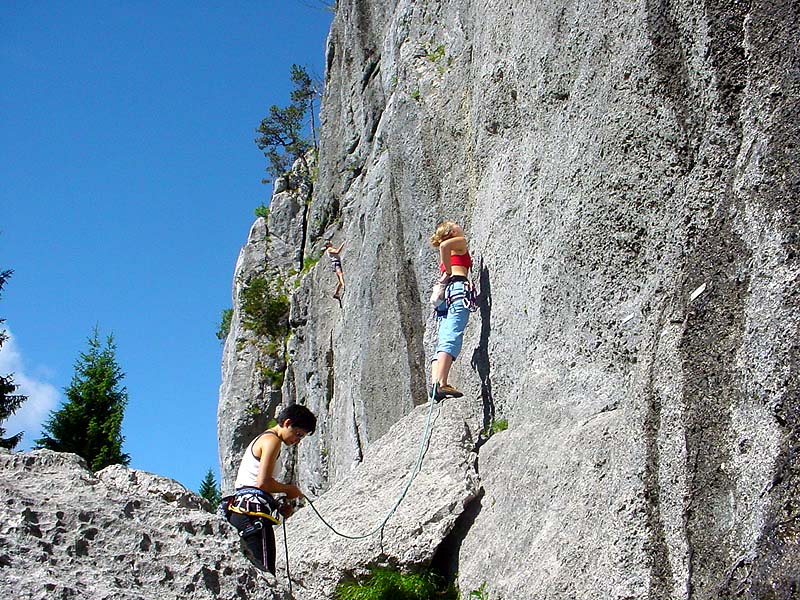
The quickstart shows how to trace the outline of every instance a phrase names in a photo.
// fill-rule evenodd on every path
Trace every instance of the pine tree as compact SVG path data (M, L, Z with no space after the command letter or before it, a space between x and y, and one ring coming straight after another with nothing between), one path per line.
M14 393L19 387L13 382L13 375L10 374L5 376L0 376L0 424L9 418L20 406L28 397ZM14 449L22 439L23 431L7 438L3 437L5 434L5 429L0 425L0 446L9 450ZM0 271L0 293L6 282L13 272L10 270ZM8 338L5 330L0 330L0 348ZM0 319L0 324L4 323L5 319Z
M299 107L293 104L283 109L273 104L270 108L270 114L261 123L256 131L259 135L255 141L268 160L267 171L274 178L280 177L289 171L294 161L304 156L311 146L309 142L302 134L302 120L305 112Z
M257 136L254 141L268 160L267 171L274 178L279 178L289 171L294 161L300 159L305 163L305 155L313 147L317 147L314 117L314 97L317 93L305 68L297 65L292 65L291 76L294 88L291 94L292 103L283 109L275 105L270 106L269 116L264 118L256 130ZM312 140L307 139L304 134L305 118L310 110L311 117Z
M293 64L291 70L291 79L294 85L293 89L290 96L293 104L295 106L305 114L306 112L310 113L310 123L313 145L316 151L318 148L314 112L314 99L318 93L307 71L304 67Z
M67 401L59 410L52 411L44 427L45 435L36 441L37 447L63 452L72 452L84 458L89 464L92 470L97 471L111 464L129 464L130 456L122 452L123 437L121 433L122 422L127 401L127 390L119 384L125 376L116 361L113 335L107 338L105 346L101 348L98 329L94 329L93 336L88 339L89 351L81 354L75 365L75 373L70 384L65 390Z
M217 484L213 471L210 467L205 477L200 486L199 495L209 501L209 502L214 508L221 502L221 493Z

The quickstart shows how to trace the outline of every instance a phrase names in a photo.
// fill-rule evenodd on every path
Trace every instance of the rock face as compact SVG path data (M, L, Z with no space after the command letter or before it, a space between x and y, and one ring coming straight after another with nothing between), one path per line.
M267 413L262 407L276 404L275 396L262 378L259 364L264 358L256 345L250 342L254 336L244 327L240 299L248 274L260 273L266 260L267 244L266 221L260 217L251 227L247 243L242 249L238 258L233 281L233 295L235 299L230 330L223 350L222 369L224 374L221 383L218 410L218 438L222 478L221 489L227 491L232 489L238 466L243 450L254 436L266 427L268 419Z
M425 401L427 360L435 327L425 304L437 259L426 241L439 220L450 217L465 225L482 294L481 310L472 320L452 377L485 425L504 417L510 427L480 448L481 496L470 504L453 565L462 592L485 586L491 600L573 598L794 598L800 591L800 514L798 372L800 219L798 14L796 3L778 1L599 3L440 2L340 0L328 43L319 170L306 220L301 253L310 257L324 238L347 242L343 254L347 291L340 306L330 295L336 282L326 263L316 265L293 292L288 359L281 401L306 403L321 416L318 434L299 446L294 473L315 494L342 482L403 416Z
M285 281L291 271L300 272L303 264L303 247L306 225L307 199L310 193L308 166L297 163L289 176L278 180L267 218L258 218L251 227L247 241L238 258L233 278L231 327L223 350L222 374L218 410L218 435L223 491L231 491L242 453L251 440L267 426L282 398L280 391L281 382L275 380L275 374L285 372L285 339L280 335L262 336L248 324L249 317L243 309L243 294L256 278L261 278L268 282L271 293L279 295L285 293Z
M0 452L0 596L23 600L50 600L55 598L114 599L197 599L286 598L274 579L257 570L243 555L235 530L205 508L205 501L172 480L119 466L108 467L94 475L76 455L40 450L28 454Z
M477 437L474 431L476 417L465 404L446 403L419 407L370 446L363 462L335 485L313 505L338 532L355 537L363 536L377 529L386 520L382 533L355 540L338 537L306 506L287 522L288 550L295 597L304 600L332 598L334 590L344 575L359 576L366 574L365 566L382 565L394 566L430 564L442 542L454 528L465 507L478 495L479 488L474 449ZM279 573L285 566L279 561Z

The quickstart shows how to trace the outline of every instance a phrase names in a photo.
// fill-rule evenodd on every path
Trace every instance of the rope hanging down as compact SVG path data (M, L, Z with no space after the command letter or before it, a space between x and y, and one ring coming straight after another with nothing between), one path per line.
M386 524L394 514L406 495L413 481L420 471L426 448L430 437L431 419L435 403L435 398L438 384L434 384L431 395L429 399L429 408L426 419L425 430L420 445L417 459L406 484L394 504L380 524L366 534L358 535L351 535L339 532L332 525L326 521L316 508L311 500L307 498L309 505L322 522L334 533L344 538L355 540L367 538L383 530Z
M285 517L282 521L283 534L285 554L286 566L286 572L288 584L289 596L293 598L291 577L289 567L288 540L286 532L286 521Z

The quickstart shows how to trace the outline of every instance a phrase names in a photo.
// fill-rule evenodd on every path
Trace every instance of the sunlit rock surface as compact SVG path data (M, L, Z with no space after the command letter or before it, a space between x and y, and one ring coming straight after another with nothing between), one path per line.
M206 502L173 480L120 466L110 466L94 475L77 455L40 450L29 453L0 453L0 597L27 600L77 599L90 600L137 599L285 599L274 579L255 568L242 553L237 532L208 509Z
M492 600L748 598L794 598L800 585L798 349L798 297L800 265L798 131L798 8L791 2L572 3L340 1L329 38L319 168L307 214L301 255L313 258L326 238L346 243L343 258L347 289L341 305L330 297L336 282L325 259L313 266L294 289L282 401L305 403L321 416L318 433L299 446L290 471L315 495L347 479L395 423L425 402L428 364L435 328L426 303L438 260L427 242L437 222L450 217L465 225L482 299L451 377L485 427L502 417L510 425L478 450L482 495L471 504L450 568L464 592L484 586Z

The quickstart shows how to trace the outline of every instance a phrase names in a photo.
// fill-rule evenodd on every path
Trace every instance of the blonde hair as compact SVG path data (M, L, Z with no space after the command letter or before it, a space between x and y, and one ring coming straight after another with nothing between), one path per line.
M439 247L442 242L453 236L453 228L457 226L457 223L450 221L443 221L438 225L434 234L431 238L431 244L435 247Z

